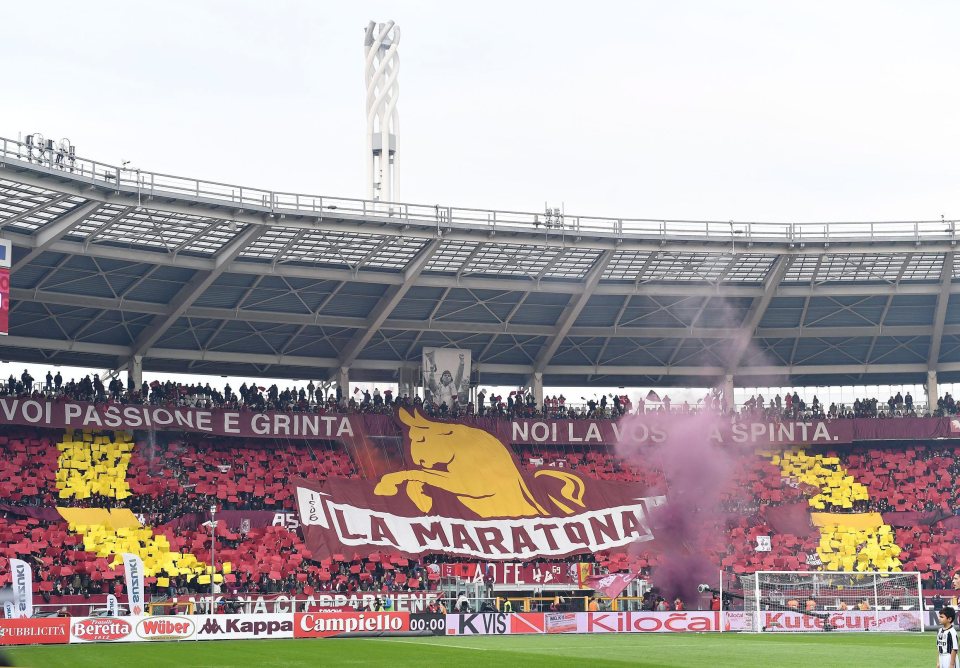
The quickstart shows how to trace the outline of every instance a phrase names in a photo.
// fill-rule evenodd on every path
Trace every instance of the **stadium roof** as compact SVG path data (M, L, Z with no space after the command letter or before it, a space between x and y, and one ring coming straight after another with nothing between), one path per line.
M542 371L545 385L708 386L732 372L741 386L774 383L825 385L923 382L931 369L943 380L960 377L960 304L954 255L957 236L954 221L815 223L706 222L592 218L376 202L271 191L132 170L81 159L74 162L0 138L0 235L14 242L9 336L0 340L3 360L118 369L139 355L147 371L309 378L328 377L347 366L352 380L396 381L400 367L417 368L423 346L470 348L481 384L520 384Z

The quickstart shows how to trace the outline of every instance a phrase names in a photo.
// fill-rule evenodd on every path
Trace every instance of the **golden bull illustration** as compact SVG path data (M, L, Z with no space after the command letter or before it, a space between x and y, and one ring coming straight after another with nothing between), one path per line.
M428 488L432 487L452 494L466 507L482 518L501 517L509 518L539 516L548 517L554 514L537 500L521 474L508 448L494 436L484 430L460 424L433 422L416 412L412 415L401 408L399 418L408 429L411 463L418 468L394 472L382 476L374 491L379 496L396 496L401 486L406 484L405 493L423 513L429 512L434 504ZM535 472L534 478L550 477L562 482L557 495L548 492L547 497L555 510L567 515L575 512L574 505L583 508L584 482L577 476L561 470L545 469Z

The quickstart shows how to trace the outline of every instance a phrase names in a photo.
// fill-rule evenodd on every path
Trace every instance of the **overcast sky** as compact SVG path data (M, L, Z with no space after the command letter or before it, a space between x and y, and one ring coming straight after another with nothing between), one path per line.
M363 30L368 20L396 20L402 30L400 85L402 200L420 203L540 211L546 201L575 214L632 217L795 221L959 218L960 135L958 82L960 2L909 2L487 2L470 6L454 2L129 2L5 2L0 58L4 73L0 109L0 136L39 131L50 137L69 137L85 157L157 171L266 188L339 196L365 196Z
M38 131L51 138L70 137L82 156L114 164L126 159L142 169L291 192L365 197L363 35L367 21L394 19L401 28L400 110L401 199L408 202L530 211L563 204L568 214L723 220L899 220L960 218L960 135L958 82L960 2L602 2L393 2L128 2L5 2L1 45L0 136Z

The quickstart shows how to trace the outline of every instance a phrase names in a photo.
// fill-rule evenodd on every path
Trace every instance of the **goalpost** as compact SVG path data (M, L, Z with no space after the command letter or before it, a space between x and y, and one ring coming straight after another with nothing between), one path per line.
M759 571L741 576L744 604L744 630L757 632L774 631L806 632L811 631L923 631L925 615L920 574L915 572Z

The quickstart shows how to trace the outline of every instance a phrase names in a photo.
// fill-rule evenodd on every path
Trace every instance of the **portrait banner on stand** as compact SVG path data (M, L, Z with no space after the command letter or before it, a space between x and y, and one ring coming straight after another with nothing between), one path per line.
M469 403L469 395L471 371L471 351L445 348L423 348L422 371L425 400L452 408L457 403L464 407Z

